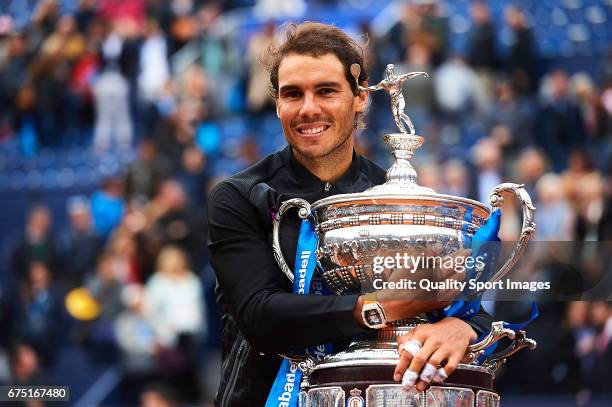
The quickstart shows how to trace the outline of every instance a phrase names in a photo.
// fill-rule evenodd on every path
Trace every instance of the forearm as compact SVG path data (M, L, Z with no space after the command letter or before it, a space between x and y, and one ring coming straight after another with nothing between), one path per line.
M406 318L415 317L421 314L442 308L450 303L442 302L417 300L415 301L379 301L385 311L385 315L388 321L392 321ZM493 320L492 316L485 311L481 306L478 312L474 317L464 320L476 333L478 337L490 331ZM360 326L365 327L361 313L362 308L364 304L364 295L358 297L353 310L353 318Z
M464 321L472 327L479 337L486 333L487 333L491 330L491 326L493 321L493 317L484 310L481 306L477 314L473 317Z
M244 310L237 315L237 321L241 330L256 349L264 353L272 352L277 353L335 341L344 340L358 334L365 332L353 318L353 310L357 299L357 295L345 296L301 296L290 293L262 293L246 303Z

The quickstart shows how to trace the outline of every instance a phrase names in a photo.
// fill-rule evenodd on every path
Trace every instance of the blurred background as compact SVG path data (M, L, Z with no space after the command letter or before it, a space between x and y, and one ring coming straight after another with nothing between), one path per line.
M389 1L373 0L0 0L0 338L0 383L70 385L71 406L149 406L210 405L219 377L219 318L213 295L214 274L208 264L206 215L207 193L215 183L286 145L258 56L279 37L279 25L287 21L315 20L334 24L367 41L366 62L371 84L380 81L386 63L395 63L397 72L428 71L432 79L414 79L405 86L407 110L427 142L415 159L420 183L441 192L487 201L490 189L501 181L524 182L537 206L537 240L594 242L612 240L611 183L612 83L612 0ZM496 377L505 406L610 404L612 389L612 318L610 301L541 303L541 317L527 329L540 348L514 356ZM381 136L394 129L387 94L374 94L369 112L367 129L358 134L358 150L385 168L390 164ZM517 240L521 216L510 200L504 209L503 240ZM486 304L498 320L525 320L525 304ZM610 261L591 258L589 269L574 270L581 280L597 280L610 273ZM534 265L554 275L556 265L550 261Z

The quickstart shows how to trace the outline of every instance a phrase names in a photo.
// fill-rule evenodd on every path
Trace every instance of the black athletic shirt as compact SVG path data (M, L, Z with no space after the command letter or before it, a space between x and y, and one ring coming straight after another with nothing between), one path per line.
M211 262L217 277L217 299L221 307L223 327L223 338L221 383L216 398L216 406L263 406L281 362L277 353L328 342L342 343L353 336L366 332L354 319L353 312L358 295L334 296L299 296L292 293L292 286L274 260L272 249L272 220L281 203L292 198L302 198L311 203L330 195L360 192L384 182L385 171L370 161L354 153L351 166L338 181L330 185L319 180L294 158L291 149L287 147L217 185L210 194L209 209L209 223ZM299 219L295 210L284 215L279 239L287 262L293 270L299 227ZM492 318L482 310L468 322L480 333L490 329Z

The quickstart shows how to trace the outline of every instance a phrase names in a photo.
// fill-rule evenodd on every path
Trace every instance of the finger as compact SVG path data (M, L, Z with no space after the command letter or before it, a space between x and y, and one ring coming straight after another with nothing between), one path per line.
M399 381L401 380L404 373L410 364L411 361L413 357L409 352L404 351L401 355L398 363L394 371L394 381L400 382Z
M431 356L421 372L419 376L419 380L416 385L416 389L419 391L424 391L437 375L439 367L443 360L446 360L447 352L441 349L437 349Z
M426 341L424 345L421 349L412 359L407 371L411 371L416 375L413 381L407 383L407 387L411 387L416 384L416 380L421 371L435 350L435 348L431 341Z
M432 380L431 383L438 384L443 383L448 377L444 368L442 367L441 367L437 369L437 371Z
M418 379L418 373L414 372L410 370L406 370L402 378L402 385L403 389L408 390L409 390L413 388L415 383Z
M417 382L415 387L417 391L424 391L427 387L435 375L437 370L436 366L428 362L426 363L419 376L419 380Z
M408 367L411 361L414 356L420 349L422 345L420 341L413 339L406 340L402 340L399 346L399 350L400 358L397 366L394 372L394 381L400 381L404 373Z
M451 376L451 375L456 369L462 357L462 356L453 355L448 358L448 361L444 367L445 374L449 377Z

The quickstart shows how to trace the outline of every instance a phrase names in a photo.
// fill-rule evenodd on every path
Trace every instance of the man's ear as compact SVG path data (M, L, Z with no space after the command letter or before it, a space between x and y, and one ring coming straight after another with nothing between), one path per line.
M362 112L366 111L369 99L369 91L359 91L358 89L358 93L355 97L355 108L356 112ZM365 87L369 86L368 85L367 81L361 86Z
M279 119L280 119L280 115L278 102L278 98L273 99L275 100L276 114Z

